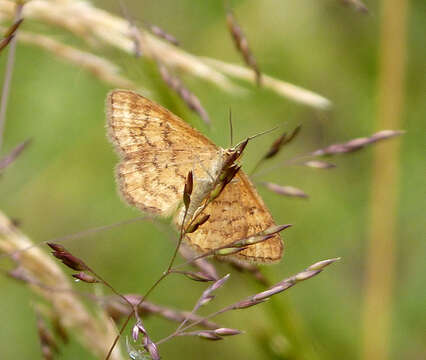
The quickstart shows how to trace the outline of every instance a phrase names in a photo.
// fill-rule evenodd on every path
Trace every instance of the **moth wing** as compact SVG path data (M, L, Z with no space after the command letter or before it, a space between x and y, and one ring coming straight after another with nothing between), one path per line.
M269 211L253 185L245 173L240 170L237 174L232 182L228 184L218 198L211 202L206 208L203 213L210 214L209 220L200 227L196 232L186 235L186 240L198 253L204 253L231 243L237 240L246 238L267 229L275 224ZM234 255L225 256L224 259L237 262L262 263L271 263L279 261L282 256L284 247L280 234L275 234L272 238L260 243L249 246L248 248Z
M183 189L188 172L193 169L195 177L206 177L206 169L210 168L219 155L219 148L200 133L171 112L152 101L134 92L126 90L115 90L108 94L106 103L108 135L122 159L115 170L121 194L128 203L135 206L144 211L158 215L168 216L175 210L182 198Z

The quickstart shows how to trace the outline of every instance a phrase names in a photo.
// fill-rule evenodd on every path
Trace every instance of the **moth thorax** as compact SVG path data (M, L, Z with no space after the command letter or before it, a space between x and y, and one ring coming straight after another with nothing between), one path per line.
M185 222L187 223L191 221L194 216L201 207L216 184L220 175L222 171L224 160L224 150L220 149L218 156L209 169L205 168L203 170L205 177L200 178L198 177L194 177L194 188L191 195L191 200L187 211L186 218ZM180 210L174 221L179 226L181 226L185 215L185 207L183 206Z

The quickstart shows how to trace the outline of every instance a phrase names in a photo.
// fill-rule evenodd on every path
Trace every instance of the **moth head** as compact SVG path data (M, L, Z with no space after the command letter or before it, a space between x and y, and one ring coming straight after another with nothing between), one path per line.
M228 149L225 151L227 156L226 165L230 166L235 162L240 159L244 150L247 145L249 138L248 138L233 147Z

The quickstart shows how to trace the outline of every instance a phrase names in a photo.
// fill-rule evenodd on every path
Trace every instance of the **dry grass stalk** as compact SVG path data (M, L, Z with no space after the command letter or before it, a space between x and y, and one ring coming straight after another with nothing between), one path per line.
M215 266L205 259L200 259L191 263L192 266L199 269L202 273L208 275L216 280L220 278L219 277ZM154 219L151 219L152 224L156 226L158 230L164 233L169 239L173 244L175 241L175 232L168 226L161 222ZM184 259L189 260L193 258L194 254L192 249L186 244L182 243L179 249L179 253Z
M130 54L134 54L134 39L129 35L127 19L119 17L97 8L85 1L55 2L43 0L27 3L24 14L26 19L32 19L63 28L86 40L90 39L99 43L114 47ZM175 68L214 83L225 90L238 93L240 88L219 72L206 65L194 56L162 40L146 31L139 29L141 34L140 39L141 50L145 56L153 59L160 58L169 68ZM14 8L14 2L9 0L1 0L0 5L0 12L9 17L13 16Z
M140 33L135 23L133 18L130 14L127 7L123 1L122 0L118 0L122 12L124 17L127 19L128 23L129 31L129 35L132 39L134 43L134 53L136 57L141 57L142 55L142 51L140 47Z
M59 57L88 71L105 83L122 88L136 89L140 92L149 95L149 91L142 88L130 80L125 78L119 74L120 70L117 66L106 59L88 52L83 51L71 46L66 45L47 36L29 32L21 31L20 32L17 37L20 42L37 46L53 53L54 55Z
M199 259L193 262L190 264L198 268L205 274L217 280L219 277L214 265L213 265L205 259ZM193 258L193 252L186 244L182 244L179 250L180 255L187 260L189 260Z
M345 143L337 144L333 144L325 148L314 151L309 155L314 156L318 156L333 155L352 152L359 150L366 146L373 144L377 142L398 136L402 135L405 131L395 130L382 130L368 137L357 138L349 141Z
M59 348L52 333L48 327L43 317L39 310L35 307L37 327L41 348L43 359L48 360L53 360L59 352Z
M269 89L280 95L289 99L295 102L316 108L325 110L331 108L332 104L329 100L313 92L269 76L265 74L262 74L262 87ZM250 82L254 82L251 70L237 65L210 58L203 58L204 62L210 65L214 68L231 77Z
M185 262L178 265L174 266L173 271L185 265L193 263L201 259L218 256L223 257L236 254L244 250L249 246L266 241L270 238L275 234L280 232L292 226L291 224L286 224L284 225L280 225L272 226L262 231L252 235L246 238L238 239L226 245L221 246L205 252L199 255L194 256Z
M183 321L187 318L191 321L200 321L199 325L208 329L215 329L221 327L217 324L207 320L203 321L201 317L186 311L181 311L151 303L145 300L144 302L139 304L138 308L140 316L146 316L152 314L163 317L168 320L179 323ZM129 306L124 300L116 296L105 298L104 302L104 306L108 314L116 321L123 317L128 315L129 311ZM142 297L141 295L127 294L125 296L131 303L135 305L139 303Z
M334 258L317 262L313 264L304 270L294 275L279 282L267 290L249 297L232 305L231 306L233 310L237 309L241 309L252 306L256 305L260 302L267 300L272 296L282 292L286 290L300 282L307 280L317 275L322 272L325 268L335 262L340 260L340 258Z
M306 154L297 156L277 165L272 166L262 171L255 174L256 178L260 176L277 169L285 165L302 165L304 166L322 169L330 169L335 167L335 165L329 162L313 160L312 157L331 156L349 153L359 150L367 146L404 134L404 131L398 130L382 130L368 137L356 138L344 143L333 144ZM272 192L275 187L277 192L282 191L274 184L271 188Z
M103 312L98 312L97 316L91 315L73 292L72 286L68 278L54 261L49 256L39 249L34 247L30 248L33 244L20 230L13 226L11 222L4 214L0 212L0 250L10 255L15 254L14 258L25 271L27 275L39 282L42 286L30 284L30 288L49 302L52 306L54 312L60 315L60 322L63 327L76 335L79 341L91 352L98 357L103 357L107 354L109 345L114 339L117 330L114 325ZM110 358L117 360L124 359L116 348ZM24 248L29 249L16 255L16 251ZM61 288L60 292L51 291L52 288Z
M151 24L147 24L148 29L155 35L162 39L163 39L172 44L176 46L179 46L179 41L172 35L168 33L163 29L160 27L156 25Z
M262 78L260 69L254 56L249 46L248 41L242 29L238 23L236 19L232 10L227 5L226 15L226 19L229 31L231 35L235 45L237 49L242 55L245 62L254 72L257 85L260 86Z
M3 135L6 118L8 100L10 88L14 66L15 61L16 45L16 35L19 26L22 21L22 17L23 3L19 2L14 6L12 15L14 18L14 24L10 28L6 30L6 38L10 36L10 40L3 44L3 48L9 44L9 51L5 71L2 89L1 93L0 108L0 152L2 147L3 141Z
M31 141L30 139L27 140L18 145L13 149L7 155L0 159L0 172L16 160L17 158L22 152L28 146Z
M180 324L175 332L175 333L179 333L180 331L190 319L190 317L194 316L198 309L210 302L210 301L214 299L214 295L212 295L213 292L223 286L230 276L230 274L228 274L216 281L205 290L200 297L194 306L191 312L189 317L185 317L185 318ZM199 321L204 321L204 319L203 319ZM219 334L214 334L217 335Z
M366 252L367 259L365 268L364 291L364 301L362 315L362 350L360 354L360 359L367 360L383 360L391 358L394 354L393 341L393 331L396 325L393 321L395 295L399 292L399 261L400 251L398 242L400 205L401 199L399 181L401 175L401 161L400 142L396 141L385 147L375 147L373 155L373 172L371 181L369 229L369 237ZM405 116L404 105L406 94L405 78L407 74L408 31L410 24L410 2L406 0L387 0L381 2L380 48L379 65L380 73L377 89L378 103L376 125L376 129L389 128L401 128Z
M0 51L4 50L4 49L8 44L9 46L10 41L14 38L14 35L9 35L11 36L8 36L4 38L0 41Z
M134 39L129 33L127 20L94 7L89 3L78 0L74 1L54 2L45 0L31 1L25 6L24 13L27 20L35 20L66 29L86 41L98 42L121 50L130 54L134 54ZM247 68L218 61L213 59L197 57L151 34L143 29L139 29L140 35L140 45L142 53L147 57L153 59L160 59L168 68L175 69L207 81L232 94L241 94L244 90L228 77L234 77L250 82L254 81L251 71ZM280 95L300 103L317 108L324 109L330 107L331 102L321 96L301 88L264 75L263 80L263 85ZM12 0L0 0L0 15L9 18L13 17L15 5Z
M157 346L175 337L185 335L191 335L200 336L198 332L188 333L187 330L195 326L200 324L200 322L210 319L227 312L234 310L241 310L267 301L270 297L285 291L298 283L309 279L321 273L326 267L341 259L339 258L332 259L329 259L315 263L304 270L275 284L265 291L249 296L242 300L227 306L206 316L198 321L195 321L185 326L179 326L173 333L157 342ZM222 285L229 278L226 276L217 282L204 291L200 299L197 303L203 305L211 300L211 292L215 290ZM220 340L220 338L210 338L210 340ZM236 329L226 329L231 331ZM232 332L230 335L234 335Z
M3 38L0 42L0 52L8 45L13 38L17 30L23 21L23 19L21 18L16 21L6 30Z
M201 103L197 96L188 89L184 85L180 79L170 73L166 66L160 63L162 62L157 62L158 68L161 76L164 82L175 92L176 92L189 108L198 114L201 118L208 126L211 122L207 112L201 104Z

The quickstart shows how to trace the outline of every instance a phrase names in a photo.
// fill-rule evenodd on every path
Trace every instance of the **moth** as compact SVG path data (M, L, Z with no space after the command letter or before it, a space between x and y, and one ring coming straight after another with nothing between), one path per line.
M126 90L114 90L107 95L106 106L108 134L121 159L116 168L116 177L120 192L125 201L143 211L151 214L165 217L174 215L174 223L178 226L183 222L183 192L189 170L193 173L194 187L188 212L189 218L203 202L224 166L229 165L229 161L237 161L241 153L242 143L229 149L224 149L216 145L177 116L158 104L132 91ZM210 218L194 232L185 235L185 242L197 253L205 253L244 238L257 234L275 225L272 216L246 174L240 169L231 182L227 184L219 196L209 203L202 212ZM256 263L274 263L281 259L284 247L279 232L267 240L251 245L242 251L225 257L230 261Z

